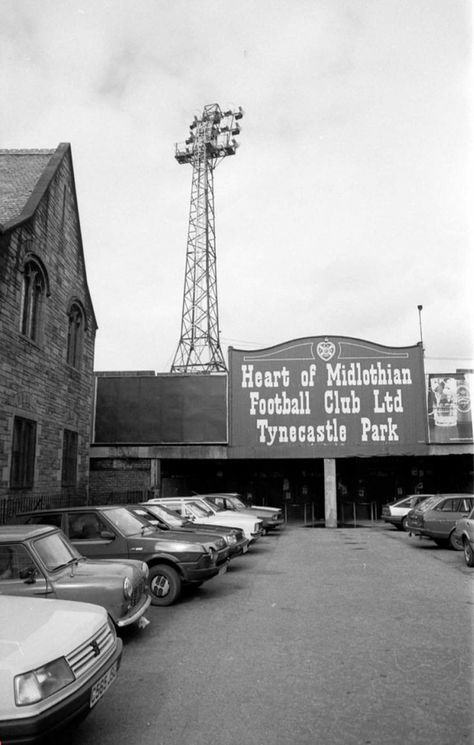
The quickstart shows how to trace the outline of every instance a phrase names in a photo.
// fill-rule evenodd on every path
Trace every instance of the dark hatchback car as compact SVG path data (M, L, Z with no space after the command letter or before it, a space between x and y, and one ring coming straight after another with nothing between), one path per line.
M409 534L431 539L439 546L449 546L457 550L461 548L455 534L456 521L468 514L474 508L474 495L470 494L456 493L454 494L441 494L431 497L417 506L408 513L406 528Z
M226 563L220 568L216 564L217 552L213 545L202 543L193 539L171 538L158 534L154 527L147 525L123 506L113 505L99 506L87 506L40 510L21 513L15 517L15 522L34 524L50 524L61 528L82 555L96 559L127 558L140 559L149 566L148 582L153 605L170 605L178 599L184 585L197 586L226 570Z

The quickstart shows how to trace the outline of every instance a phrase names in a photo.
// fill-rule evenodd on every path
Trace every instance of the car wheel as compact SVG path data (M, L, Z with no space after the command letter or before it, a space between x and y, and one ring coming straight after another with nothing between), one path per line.
M450 533L449 540L449 545L452 549L460 551L463 550L463 545L460 539L456 534L454 530Z
M463 545L464 552L465 562L468 567L474 567L474 552L470 543L467 538L464 538Z
M167 565L155 565L150 568L148 580L151 594L151 601L154 606L168 606L175 602L181 591L181 580L177 571L173 568Z
M400 528L400 530L406 531L408 530L407 525L407 520L408 520L407 516L404 516L401 521Z

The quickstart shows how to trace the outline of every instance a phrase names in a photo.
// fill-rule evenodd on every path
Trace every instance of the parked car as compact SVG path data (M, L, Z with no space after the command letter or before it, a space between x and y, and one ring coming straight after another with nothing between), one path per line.
M164 537L169 541L173 539L190 544L200 543L208 550L215 552L216 560L216 566L220 568L228 564L230 557L229 550L225 538L221 535L217 533L206 533L203 528L201 531L196 529L192 535L185 531L178 529L164 528L158 524L158 520L148 508L139 504L126 504L126 509L141 520L144 524L152 526L158 533L158 537Z
M461 518L456 522L454 534L454 540L458 542L459 547L464 551L465 564L469 567L474 567L474 508L468 515Z
M230 510L222 510L213 505L200 496L158 497L159 503L166 506L180 515L193 521L198 519L200 523L220 524L230 527L240 527L244 532L245 536L250 543L258 539L262 534L262 521L257 517L254 518L250 515L242 515Z
M96 559L113 558L125 559L138 557L147 564L149 569L148 581L152 605L172 605L180 596L184 585L199 585L226 570L225 566L220 569L216 564L216 551L200 543L168 538L157 534L154 528L145 524L122 505L84 506L53 509L44 509L18 514L15 519L22 522L37 524L54 524L63 530L82 555Z
M384 505L383 504L381 516L385 522L392 524L400 530L406 530L407 517L408 512L426 499L436 495L430 494L412 494Z
M474 494L441 494L429 498L408 512L407 529L410 534L432 539L436 544L441 546L448 545L455 549L461 548L454 534L456 522L471 511L474 506Z
M42 525L0 525L0 594L44 597L87 602L104 606L118 629L133 624L143 625L147 623L144 615L151 602L147 584L148 567L144 562L137 560L126 560L92 561L81 555L59 528Z
M216 533L223 536L229 548L230 557L236 556L247 552L249 543L244 534L242 528L231 528L223 525L207 524L202 524L197 521L193 522L187 518L181 516L159 503L159 499L152 499L140 504L145 507L152 514L156 524L165 529L177 529L193 534L202 529L211 534Z
M254 505L246 505L239 494L229 493L217 493L215 494L200 494L199 496L204 498L213 505L220 509L236 511L240 514L248 514L257 516L262 522L262 528L264 533L278 528L285 523L281 509Z
M14 743L56 742L65 741L57 736L63 728L85 717L102 698L116 678L122 656L122 642L118 637L104 607L87 603L0 595L0 737L3 745Z

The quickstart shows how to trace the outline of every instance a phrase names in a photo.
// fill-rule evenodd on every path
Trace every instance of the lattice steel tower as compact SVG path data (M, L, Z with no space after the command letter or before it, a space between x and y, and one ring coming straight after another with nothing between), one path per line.
M242 108L222 112L218 104L205 105L200 119L196 116L190 126L190 135L186 141L175 145L175 157L179 164L188 163L193 166L182 315L180 340L171 367L171 372L184 373L226 372L226 366L220 345L219 332L217 292L214 193L214 171L218 163L227 155L234 155L239 143L234 139L240 132L239 120L243 117Z

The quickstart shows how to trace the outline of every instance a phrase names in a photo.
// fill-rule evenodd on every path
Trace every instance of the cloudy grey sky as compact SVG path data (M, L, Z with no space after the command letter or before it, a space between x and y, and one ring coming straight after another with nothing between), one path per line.
M0 91L3 103L0 125L0 148L47 148L71 142L89 283L99 325L95 366L97 370L169 370L179 340L192 167L174 161L174 142L185 140L191 120L209 103L245 109L237 156L223 160L215 172L218 296L222 346L254 349L309 335L349 335L389 346L415 345L420 337L417 304L423 304L422 319L427 371L447 372L472 365L472 232L469 220L469 177L471 54L471 3L467 0L115 0L0 0Z

